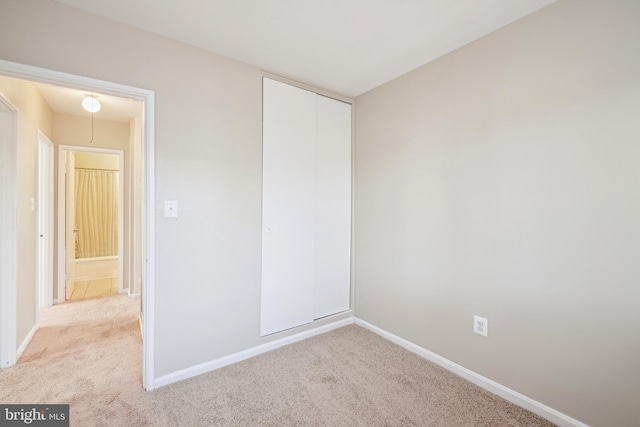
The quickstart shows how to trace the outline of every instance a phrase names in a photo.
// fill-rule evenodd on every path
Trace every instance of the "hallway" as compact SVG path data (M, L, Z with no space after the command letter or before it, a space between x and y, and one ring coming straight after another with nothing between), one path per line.
M40 310L40 328L14 367L0 371L0 401L6 404L32 402L61 403L71 404L71 420L91 419L94 412L104 411L109 403L121 402L116 406L125 405L129 395L142 393L142 347L139 321L140 299L133 299L123 295L115 295L102 298L94 298L81 301L71 301ZM101 413L101 419L107 419L109 414Z

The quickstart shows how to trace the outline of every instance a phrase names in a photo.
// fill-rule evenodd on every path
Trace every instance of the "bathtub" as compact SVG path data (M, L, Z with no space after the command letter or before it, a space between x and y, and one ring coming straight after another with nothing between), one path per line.
M107 256L109 257L86 258L79 258L75 260L75 280L91 280L101 278L114 277L118 277L118 256Z

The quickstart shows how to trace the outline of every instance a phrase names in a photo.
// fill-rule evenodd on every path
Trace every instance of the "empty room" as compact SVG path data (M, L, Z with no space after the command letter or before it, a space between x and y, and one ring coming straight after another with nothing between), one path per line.
M243 1L0 0L0 407L0 420L15 423L32 412L60 416L71 425L582 426L640 426L640 262L640 3L636 0L463 0ZM133 126L125 122L119 169L124 217L112 234L122 240L106 297L65 298L65 251L72 250L58 197L65 187L65 153L110 148L100 131L106 109L77 120L82 142L74 143L57 126L66 114L37 87L73 89L80 98L121 99L140 104Z

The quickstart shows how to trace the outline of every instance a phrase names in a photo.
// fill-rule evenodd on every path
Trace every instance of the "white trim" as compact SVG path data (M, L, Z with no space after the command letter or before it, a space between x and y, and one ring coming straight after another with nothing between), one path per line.
M144 234L144 284L142 307L145 314L143 328L143 385L145 389L150 390L154 388L154 340L155 330L154 317L155 283L155 175L155 108L153 91L50 70L6 61L0 59L0 75L30 80L53 85L58 85L81 90L90 90L94 93L101 93L139 100L144 102L144 168L145 172L144 181L145 185L144 192L145 225ZM4 238L3 233L2 244L2 263L15 266L15 258L6 258L5 247L10 245L11 241ZM4 203L5 192L3 192L2 214L5 219L5 210L15 216L15 195L12 202L8 205ZM4 315L9 315L2 306ZM4 267L1 274L6 274Z
M33 337L38 330L39 329L39 325L37 324L33 326L33 327L25 338L22 343L19 347L17 351L17 359L19 359L20 358L31 341Z
M481 375L426 349L358 318L354 318L355 324L368 329L386 339L440 366L485 389L562 427L589 427L589 426L571 417L541 403Z
M100 93L149 102L149 95L153 95L153 91L148 90L82 76L16 63L0 59L0 75L53 85L62 86L68 88L89 91L98 94ZM153 107L149 108L153 111Z
M143 123L144 121L144 132L143 137L145 153L144 158L145 183L144 206L145 227L144 236L144 279L141 291L143 295L142 302L143 338L143 385L146 390L153 390L155 386L154 350L155 340L155 216L155 118L154 92L148 91L145 97Z
M64 247L66 236L65 231L66 209L66 205L61 205L61 194L64 202L64 194L66 194L66 183L64 177L64 173L66 173L66 158L60 156L61 152L59 149L58 156L58 216L57 229L58 243L57 254L58 252L57 279L57 301L61 303L66 301L66 296L65 291L66 283L65 279L66 269L65 263L66 259L66 252Z
M15 365L17 358L17 299L16 246L17 242L16 227L17 150L17 110L1 92L0 94L0 109L5 113L9 114L10 129L7 144L0 144L0 368L5 368Z
M322 334L354 323L354 317L344 319L308 330L272 341L226 356L171 373L155 379L155 386L160 387L196 376L242 361L272 350Z
M124 186L125 177L124 162L124 151L120 151L119 158L119 170L118 175L119 187L118 225L119 229L118 256L118 293L125 293L124 286L124 237L125 233L124 222L124 208L125 200L124 195L125 191ZM131 230L129 226L129 239L131 239ZM132 257L130 253L128 257Z

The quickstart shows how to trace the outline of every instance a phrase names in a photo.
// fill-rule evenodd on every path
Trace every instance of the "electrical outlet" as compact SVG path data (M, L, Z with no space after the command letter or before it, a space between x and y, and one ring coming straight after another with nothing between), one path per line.
M488 320L485 318L475 315L474 314L474 319L473 332L482 336L487 337L488 335Z

